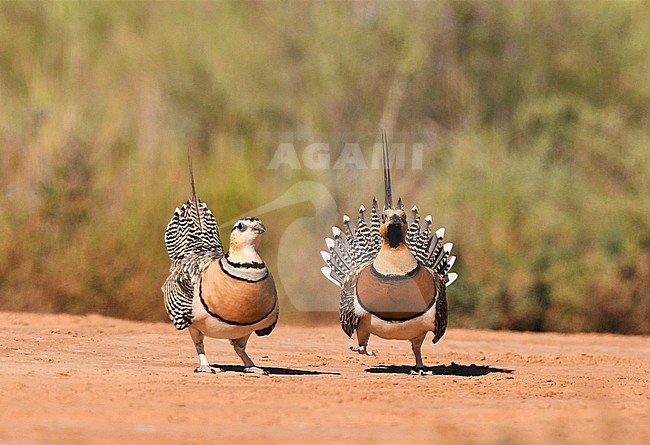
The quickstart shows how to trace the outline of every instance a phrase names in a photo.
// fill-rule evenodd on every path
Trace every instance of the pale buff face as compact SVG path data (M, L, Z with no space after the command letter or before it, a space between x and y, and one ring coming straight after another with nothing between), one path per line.
M230 237L230 249L233 250L243 249L247 247L251 247L258 248L262 238L262 234L267 230L259 219L247 217L237 221L233 227Z

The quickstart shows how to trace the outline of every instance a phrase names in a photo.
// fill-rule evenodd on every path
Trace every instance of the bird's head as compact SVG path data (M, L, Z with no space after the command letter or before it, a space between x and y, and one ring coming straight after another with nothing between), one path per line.
M266 230L266 228L258 218L246 217L238 220L234 225L230 237L230 250L243 250L252 248L257 249L261 241L262 235Z
M379 230L380 235L386 244L387 242L390 248L397 248L400 244L404 242L407 231L407 218L405 212L401 209L385 208L381 215L381 224Z

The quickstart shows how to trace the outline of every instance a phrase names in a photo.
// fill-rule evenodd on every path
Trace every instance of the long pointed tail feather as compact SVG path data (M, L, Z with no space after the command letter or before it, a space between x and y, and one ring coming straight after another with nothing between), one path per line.
M199 200L197 196L194 177L192 161L191 153L188 147L188 162L190 178L191 188L192 193L191 197L197 217L199 231L203 234L203 225L201 215L199 208Z
M392 192L390 170L390 162L389 155L387 138L385 129L382 129L382 137L383 159L384 182L385 188L385 208L392 208Z

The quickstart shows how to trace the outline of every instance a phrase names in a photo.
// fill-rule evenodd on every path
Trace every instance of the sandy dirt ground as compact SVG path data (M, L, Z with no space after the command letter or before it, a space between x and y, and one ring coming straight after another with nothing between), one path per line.
M584 334L572 335L500 332L450 329L438 345L432 345L430 335L422 350L431 375L409 376L412 357L409 343L372 338L371 345L380 355L368 358L348 351L352 343L335 324L308 327L282 324L267 338L252 337L248 350L256 363L270 371L270 376L242 374L239 360L228 342L208 339L205 346L211 363L223 365L227 371L216 375L195 374L195 352L188 333L175 331L171 324L130 322L95 316L44 315L0 313L0 443L6 444L255 443L276 444L315 443L544 444L650 444L650 337Z

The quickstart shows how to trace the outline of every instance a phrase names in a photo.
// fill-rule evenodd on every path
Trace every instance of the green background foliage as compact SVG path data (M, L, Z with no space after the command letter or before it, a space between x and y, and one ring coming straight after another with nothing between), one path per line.
M650 333L650 4L645 2L295 2L288 4L253 2L222 3L202 2L0 2L0 309L102 314L146 320L166 319L159 288L169 269L162 236L172 211L189 196L186 153L192 149L200 197L212 208L221 223L275 199L300 180L316 181L328 187L341 212L350 213L383 192L378 170L266 168L280 143L293 143L299 156L309 142L329 143L332 163L347 142L360 144L366 154L379 138L379 125L385 125L393 142L425 144L423 169L394 171L394 186L409 206L416 203L454 243L460 280L449 288L451 326L537 330ZM297 218L314 215L311 205L298 203L262 216L269 229L262 252L273 270L279 260L273 254L285 229ZM323 250L324 227L341 222L338 214L312 217L314 231L295 240L296 255ZM319 261L299 272L305 293L335 302L338 291L319 276ZM297 313L279 282L285 314Z

